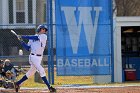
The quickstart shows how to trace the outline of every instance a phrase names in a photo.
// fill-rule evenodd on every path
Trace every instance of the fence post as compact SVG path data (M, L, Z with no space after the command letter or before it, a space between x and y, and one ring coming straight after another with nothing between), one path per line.
M51 70L50 72L51 69L50 64L51 60L50 56L51 58L50 53L50 37L49 39L50 35L50 24L49 26L50 22L49 16L50 14L50 4L49 0L46 0L47 5L46 9L47 7L46 11L47 10L46 14L47 12L46 17L47 22L46 20L47 23L48 29L49 30L48 33L48 40L47 38L48 42L47 44L48 46L48 80L50 84L51 82Z
M46 1L47 3L47 23L49 31L48 32L48 79L50 84L54 84L54 63L53 48L53 22L52 7L52 0L48 0Z

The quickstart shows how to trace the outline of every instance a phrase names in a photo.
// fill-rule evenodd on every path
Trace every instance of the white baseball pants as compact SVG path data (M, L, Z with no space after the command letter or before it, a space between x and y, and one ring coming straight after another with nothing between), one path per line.
M42 56L30 55L29 56L29 62L31 66L29 70L26 74L27 78L28 78L33 75L34 75L36 71L40 74L41 77L47 76L46 75L44 68L41 66Z

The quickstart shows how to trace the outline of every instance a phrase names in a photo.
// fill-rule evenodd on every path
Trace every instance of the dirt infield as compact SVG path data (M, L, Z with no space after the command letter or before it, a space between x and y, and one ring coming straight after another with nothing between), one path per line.
M61 87L56 87L57 89L57 93L140 93L140 86L123 86L119 87L100 87L86 88L69 88L67 87L68 88L63 87L65 88ZM29 89L24 88L20 89L19 93L51 93L46 89ZM0 93L17 93L12 89L2 89L1 88Z

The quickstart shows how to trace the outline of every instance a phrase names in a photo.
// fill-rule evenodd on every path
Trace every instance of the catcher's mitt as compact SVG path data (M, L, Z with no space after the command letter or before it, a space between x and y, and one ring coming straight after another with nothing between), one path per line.
M13 74L9 69L6 73L6 77L9 78L10 78L14 75Z

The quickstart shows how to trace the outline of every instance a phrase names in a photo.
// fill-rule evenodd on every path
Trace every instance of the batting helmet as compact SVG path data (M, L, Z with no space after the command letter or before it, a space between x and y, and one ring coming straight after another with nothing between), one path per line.
M48 30L46 25L39 25L37 28L37 32L40 32L41 29L46 29L47 32Z

